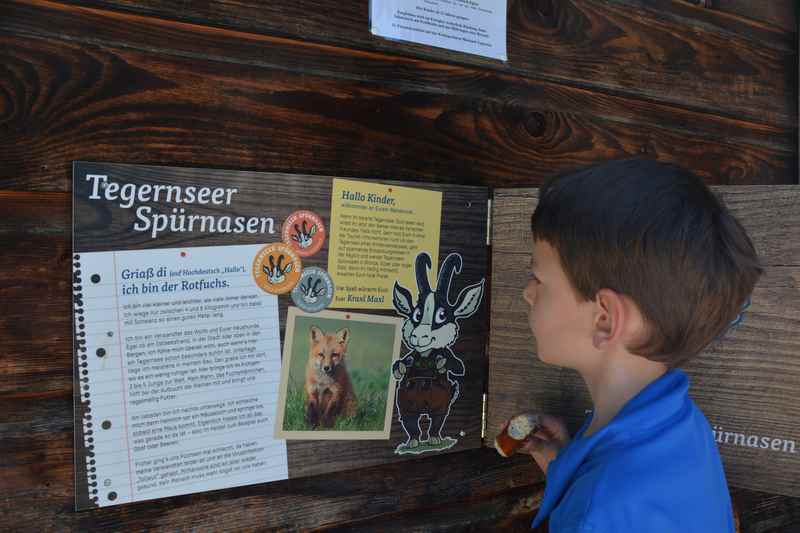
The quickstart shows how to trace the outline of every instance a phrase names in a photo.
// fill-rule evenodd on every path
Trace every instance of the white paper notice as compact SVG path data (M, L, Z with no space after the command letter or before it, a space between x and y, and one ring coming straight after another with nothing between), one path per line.
M373 34L388 38L414 42L503 60L507 60L506 42L507 38L507 0L370 0L371 30Z
M251 277L252 261L262 246L249 245L86 253L76 255L82 281L82 311L76 315L76 327L85 333L86 355L82 369L92 416L85 422L86 444L93 452L86 462L96 484L89 489L98 506L103 506L282 479L288 476L285 440L272 439L281 365L277 297L261 290Z

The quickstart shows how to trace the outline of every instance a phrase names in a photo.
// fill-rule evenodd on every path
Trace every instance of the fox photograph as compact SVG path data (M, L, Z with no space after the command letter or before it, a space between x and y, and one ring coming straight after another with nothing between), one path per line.
M288 312L282 364L280 392L275 431L276 438L310 440L319 439L355 440L360 439L388 439L390 435L392 411L396 380L392 378L392 363L398 359L401 345L401 320L394 317L331 311L306 313L295 307L290 307Z

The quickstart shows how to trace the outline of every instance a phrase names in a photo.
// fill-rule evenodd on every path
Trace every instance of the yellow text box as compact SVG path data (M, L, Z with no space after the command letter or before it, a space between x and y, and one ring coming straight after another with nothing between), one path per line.
M440 233L442 192L361 181L333 179L328 267L335 286L334 298L330 308L392 309L392 292L395 281L416 293L415 257L424 250L431 256L433 263L430 278L436 279Z

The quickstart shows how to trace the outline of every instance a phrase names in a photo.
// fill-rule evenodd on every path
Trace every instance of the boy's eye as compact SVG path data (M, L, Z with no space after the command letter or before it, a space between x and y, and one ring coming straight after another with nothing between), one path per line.
M528 278L537 282L537 283L541 283L539 279L536 275L532 270L528 270L527 275L528 273Z

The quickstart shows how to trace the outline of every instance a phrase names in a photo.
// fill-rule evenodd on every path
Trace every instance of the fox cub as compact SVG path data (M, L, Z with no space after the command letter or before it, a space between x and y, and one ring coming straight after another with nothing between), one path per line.
M309 427L314 428L318 426L329 428L333 426L337 417L341 414L350 418L356 414L357 403L353 388L345 364L345 356L350 337L349 328L343 328L331 335L312 325L309 332L310 338L309 356L306 369L305 389L306 393L306 421Z

